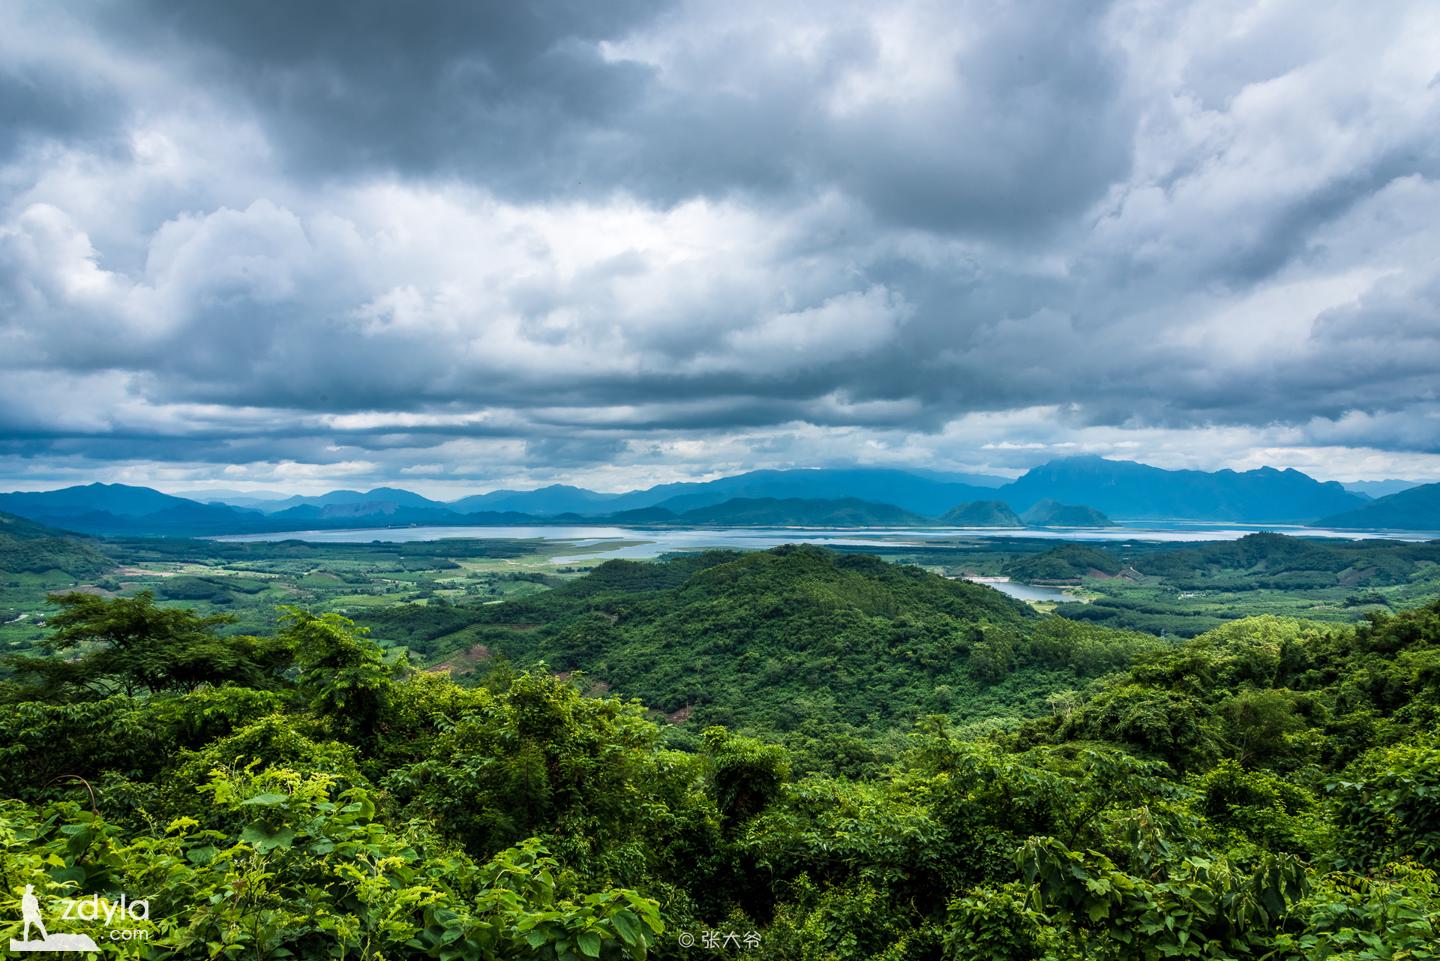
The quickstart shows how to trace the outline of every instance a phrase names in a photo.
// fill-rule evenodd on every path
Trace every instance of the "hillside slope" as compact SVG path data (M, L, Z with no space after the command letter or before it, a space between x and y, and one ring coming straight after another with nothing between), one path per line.
M444 659L448 653L482 650L522 667L543 659L550 670L583 671L623 695L637 697L695 731L714 723L799 736L840 725L853 732L898 732L926 714L949 714L960 719L1031 713L1043 707L1044 696L1123 665L1132 654L1158 642L1037 614L993 589L860 555L840 554L813 547L789 546L761 553L710 552L658 563L609 561L584 578L547 593L498 605L366 612L364 619L379 636Z
M114 567L113 562L85 540L7 513L0 513L0 572L15 574L57 571L78 578L96 575Z

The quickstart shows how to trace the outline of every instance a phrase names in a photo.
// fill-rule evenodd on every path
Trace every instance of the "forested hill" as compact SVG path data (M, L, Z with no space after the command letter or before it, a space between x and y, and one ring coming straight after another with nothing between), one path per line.
M1062 544L1038 554L1017 558L1006 565L1005 572L1019 580L1072 579L1116 573L1128 566L1138 576L1161 579L1170 587L1186 590L1202 590L1219 586L1251 590L1269 587L1308 589L1338 586L1353 587L1399 584L1414 578L1423 569L1440 563L1440 541L1416 543L1374 539L1358 541L1300 538L1262 531L1231 541L1204 542L1181 545L1156 545L1131 542L1116 546Z
M0 534L8 537L13 541L25 540L52 539L68 536L66 532L49 527L16 515L0 512Z
M540 595L503 604L384 610L362 615L379 637L409 645L433 660L459 654L451 663L483 670L500 657L520 668L543 660L551 671L581 671L697 730L715 722L795 737L903 730L925 714L947 714L961 720L1042 710L1044 695L1123 666L1137 653L1161 643L1152 638L1044 616L988 587L940 577L920 569L802 545L746 554L713 552L656 563L609 561L581 580Z
M1062 503L1047 499L1039 502L1033 506L1022 515L1024 522L1029 525L1051 527L1074 527L1099 528L1116 526L1106 515L1088 506Z
M941 515L939 519L942 523L964 527L1000 527L1019 528L1025 524L1006 503L994 500L968 502L958 505Z
M40 574L56 571L78 578L94 575L113 567L113 562L101 553L86 539L44 526L14 515L0 512L0 572L15 574L27 573Z

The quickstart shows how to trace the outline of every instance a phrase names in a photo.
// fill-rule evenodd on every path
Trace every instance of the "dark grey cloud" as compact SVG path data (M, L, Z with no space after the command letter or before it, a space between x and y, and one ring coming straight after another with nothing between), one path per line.
M123 128L122 118L115 115L126 105L102 86L88 84L67 71L28 68L11 64L8 69L0 66L0 162L8 160L26 148L49 140L83 138L102 143L118 134Z
M525 454L530 460L560 469L584 467L614 460L625 449L625 440L619 436L561 436L529 438L525 443Z
M601 45L684 23L684 12L666 0L602 4L555 0L531 4L446 2L416 8L370 0L325 0L300 5L269 0L258 4L127 4L108 7L107 34L134 50L163 51L190 80L252 109L293 175L330 179L376 173L472 179L513 198L589 197L620 189L662 205L737 192L772 198L836 187L862 199L883 220L930 230L1014 233L1047 226L1084 209L1127 172L1135 107L1121 93L1123 57L1105 35L1106 4L1062 2L1043 13L981 3L953 10L971 36L958 50L943 52L937 74L900 93L901 101L850 92L856 75L881 88L894 67L876 23L809 10L802 24L744 13L685 42L674 63L654 64L605 53ZM799 56L786 35L791 27L820 32L815 50Z
M604 63L595 44L621 35L658 13L662 0L629 0L600 4L569 0L521 3L439 0L419 6L368 0L317 0L301 4L263 0L241 5L219 2L114 4L107 11L107 32L136 49L164 50L186 73L226 95L241 98L258 113L293 172L327 177L376 169L408 174L473 176L525 194L538 190L537 177L568 179L576 167L566 160L591 131L599 131L641 93L646 71L633 65Z
M1080 448L1214 466L1277 450L1297 463L1379 464L1396 476L1440 476L1436 370L1440 368L1440 99L1427 5L1402 5L1384 16L1339 5L1251 13L1173 4L840 3L435 3L338 2L17 4L0 18L0 276L0 474L118 469L240 473L256 482L322 476L545 479L577 472L697 473L747 463L909 462L943 468L1018 467Z

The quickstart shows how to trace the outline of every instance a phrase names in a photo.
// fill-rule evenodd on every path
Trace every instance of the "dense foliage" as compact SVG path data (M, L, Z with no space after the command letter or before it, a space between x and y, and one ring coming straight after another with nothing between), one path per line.
M979 687L1002 685L1027 663L1065 664L1098 680L1042 698L1042 715L981 734L938 716L918 716L900 752L847 774L844 762L818 772L788 747L758 735L777 699L745 720L749 735L715 725L679 741L639 703L591 695L545 671L490 670L476 686L412 667L343 617L289 609L273 636L229 636L215 619L157 606L153 598L60 597L50 627L58 669L29 664L0 690L0 936L19 936L19 892L31 883L47 905L67 897L148 898L141 938L103 946L113 956L164 958L629 958L747 953L758 958L859 959L1428 959L1440 954L1440 603L1346 627L1265 616L1240 620L1180 645L1135 639L1025 612L992 592L867 559L794 548L750 556L710 555L662 565L617 564L535 599L494 606L493 621L459 626L570 644L575 668L594 658L619 676L674 648L758 700L746 640L757 645L759 666L791 649L827 661L824 676L849 698L847 648L859 643L877 678L930 654L950 659L908 673L919 706L948 670L963 670ZM869 734L837 717L830 723L851 738Z
M681 735L716 724L783 739L797 754L800 768L863 772L898 746L875 738L907 729L916 717L936 713L966 722L1018 717L1044 710L1044 697L1120 667L1157 643L1153 637L1036 616L1028 607L986 587L860 556L800 546L745 554L712 552L655 563L609 561L581 580L508 604L388 609L363 616L379 636L437 657L455 651L475 653L454 662L480 671L543 663L557 671L578 671L682 723Z
M1040 553L1020 557L1007 563L1004 568L1006 574L1024 582L1077 581L1085 577L1114 575L1124 567L1124 562L1113 554L1097 547L1081 544L1068 543Z

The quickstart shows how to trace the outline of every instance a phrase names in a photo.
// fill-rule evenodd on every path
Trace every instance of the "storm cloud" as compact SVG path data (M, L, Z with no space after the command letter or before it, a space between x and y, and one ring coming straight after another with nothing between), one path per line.
M754 467L864 463L1012 473L1063 453L1096 452L1173 466L1295 466L1325 477L1440 476L1440 11L1430 4L930 3L384 3L9 3L0 19L0 474L17 487L99 478L171 485L323 487L391 481L443 493L563 479L617 488Z

